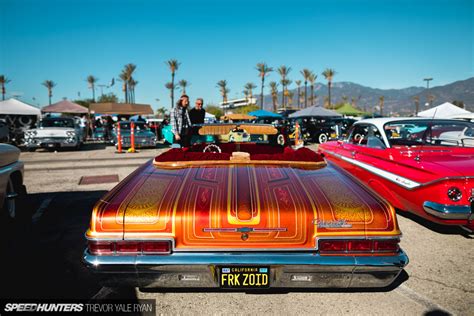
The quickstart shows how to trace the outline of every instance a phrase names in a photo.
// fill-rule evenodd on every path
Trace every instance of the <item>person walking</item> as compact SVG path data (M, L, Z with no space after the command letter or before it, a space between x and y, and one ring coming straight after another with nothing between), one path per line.
M182 95L175 108L171 111L170 120L171 128L174 135L174 143L180 144L183 147L189 147L190 145L191 136L190 134L191 122L188 111L189 101L189 97L186 95Z

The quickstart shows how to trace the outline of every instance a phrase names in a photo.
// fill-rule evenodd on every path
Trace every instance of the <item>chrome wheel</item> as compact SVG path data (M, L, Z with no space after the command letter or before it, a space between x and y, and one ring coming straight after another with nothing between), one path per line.
M325 143L328 139L327 135L325 134L320 134L318 138L320 144L321 143Z

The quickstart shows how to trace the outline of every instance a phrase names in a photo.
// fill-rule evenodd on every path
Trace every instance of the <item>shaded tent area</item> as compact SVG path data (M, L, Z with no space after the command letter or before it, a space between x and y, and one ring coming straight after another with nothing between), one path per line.
M344 103L343 105L336 109L336 112L343 115L348 116L363 116L369 114L356 108L350 104L348 103Z
M64 100L59 102L46 106L41 109L41 112L46 113L62 113L81 114L85 114L89 113L87 108L80 105L72 102L68 100Z
M289 115L289 118L313 117L338 117L343 116L337 112L332 110L326 109L320 106L312 106L295 112Z
M419 112L417 116L421 117L444 118L451 118L455 116L459 116L471 114L472 113L448 102L446 102L442 104L427 110L420 112Z
M250 115L259 118L266 118L281 119L283 116L280 114L279 114L265 110L258 110L247 113Z
M34 127L41 115L40 109L19 100L12 98L0 102L0 119L2 119L8 124L10 133L10 139L15 139L23 137L24 131Z
M107 114L112 115L110 114L121 115L147 115L154 114L153 110L150 105L146 104L141 104L119 103L94 103L90 105L90 110L98 114Z

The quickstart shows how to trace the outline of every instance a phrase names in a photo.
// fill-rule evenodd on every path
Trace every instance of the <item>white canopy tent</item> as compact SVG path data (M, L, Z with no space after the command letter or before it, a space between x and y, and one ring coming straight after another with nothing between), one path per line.
M448 102L445 102L445 103L424 111L418 113L419 118L420 117L424 117L445 118L451 118L455 116L470 114L472 113L459 107Z
M209 123L217 121L216 120L216 116L210 113L206 112L205 113L205 119L204 117L205 123Z
M41 116L41 111L40 109L18 100L13 98L6 100L0 102L0 115L22 115L37 116Z

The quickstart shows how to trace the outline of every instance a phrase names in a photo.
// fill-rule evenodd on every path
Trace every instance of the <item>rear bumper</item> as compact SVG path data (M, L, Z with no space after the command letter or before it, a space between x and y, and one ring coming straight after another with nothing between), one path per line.
M408 263L408 256L402 251L392 256L373 256L369 257L355 256L322 256L312 253L175 253L165 256L92 256L86 249L83 260L90 270L103 275L105 284L125 284L141 287L160 288L219 288L217 266L241 265L270 266L270 287L275 288L382 288L390 285Z
M443 219L449 219L474 220L474 211L472 206L460 205L447 205L429 201L425 201L423 204L423 207L426 212L436 217Z

